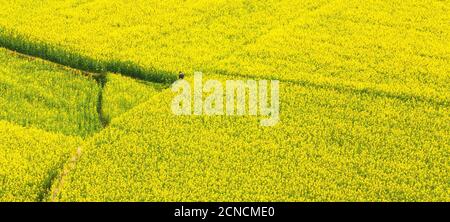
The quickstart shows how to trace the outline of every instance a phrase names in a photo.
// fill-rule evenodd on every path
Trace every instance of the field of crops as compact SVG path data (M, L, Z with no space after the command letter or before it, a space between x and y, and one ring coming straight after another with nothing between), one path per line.
M202 200L235 201L332 200L445 200L448 196L448 160L449 122L448 110L421 102L404 102L394 99L358 93L353 94L330 89L319 89L286 83L282 89L283 98L282 123L272 128L260 127L257 117L174 117L170 110L171 91L161 94L112 121L111 126L98 134L85 146L86 153L67 179L59 198L64 201L126 200L135 201L161 201Z
M0 120L5 120L25 126L33 126L53 132L59 132L68 135L75 135L84 136L100 130L101 126L99 120L96 109L99 88L95 80L83 76L78 72L71 70L66 70L53 64L48 63L8 52L5 48L0 48L0 61L2 65L0 68L0 104L1 108L0 115Z
M81 138L66 136L59 134L50 133L34 128L25 128L0 120L0 157L0 176L1 180L0 193L0 201L41 201L45 199L49 192L53 181L57 178L60 171L73 152L76 152L77 146L82 142Z
M378 1L338 0L274 1L224 0L187 1L57 0L0 0L0 48L0 133L0 200L5 201L450 201L450 2L435 0ZM260 116L175 116L170 105L175 94L169 87L177 78L178 71L184 71L191 84L194 71L202 71L205 79L224 81L230 79L271 79L280 81L280 122L272 127L262 127Z

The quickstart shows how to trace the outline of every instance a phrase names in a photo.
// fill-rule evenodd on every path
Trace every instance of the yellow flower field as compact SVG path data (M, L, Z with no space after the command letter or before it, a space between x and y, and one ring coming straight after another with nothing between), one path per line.
M43 201L49 193L51 185L58 176L61 168L75 150L82 140L78 137L65 136L61 134L53 134L34 128L28 129L0 120L0 157L0 176L1 180L0 187L0 201Z
M314 0L249 1L245 0L169 0L165 1L81 0L0 0L0 119L0 200L5 201L450 201L450 2L435 0L386 0ZM280 80L280 122L272 127L260 127L261 116L175 116L170 109L175 94L169 87L177 79L178 71L184 71L187 82L192 83L194 70L204 72L205 80ZM42 157L46 163L32 172L10 170L19 165L24 169L33 168ZM70 162L76 150L81 150L75 161Z

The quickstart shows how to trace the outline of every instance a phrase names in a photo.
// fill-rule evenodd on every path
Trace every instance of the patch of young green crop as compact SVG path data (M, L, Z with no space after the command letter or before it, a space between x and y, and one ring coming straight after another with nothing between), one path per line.
M417 101L409 101L361 92L341 91L334 89L307 87L281 81L280 90L280 121L275 127L260 127L260 117L244 116L174 116L170 109L171 98L175 95L169 90L164 91L145 103L113 120L109 127L88 141L85 150L75 169L68 174L65 184L56 197L61 201L449 201L449 130L450 112L446 106Z
M19 202L24 201L40 201L45 199L50 189L51 184L58 174L63 165L70 156L70 153L74 151L81 141L80 137L65 136L61 134L57 134L49 133L39 129L31 128L26 128L0 120L0 151L0 201L15 201Z
M114 118L118 117L132 108L140 104L149 100L153 96L161 91L164 87L163 85L155 83L141 81L117 74L110 73L106 75L105 83L102 94L102 112L103 116L108 123Z
M99 87L94 79L82 75L77 71L65 69L56 65L29 57L20 56L7 50L0 48L0 90L0 120L5 120L16 123L22 126L32 126L53 132L59 132L68 135L86 136L91 134L100 130L101 126L96 108L98 99Z

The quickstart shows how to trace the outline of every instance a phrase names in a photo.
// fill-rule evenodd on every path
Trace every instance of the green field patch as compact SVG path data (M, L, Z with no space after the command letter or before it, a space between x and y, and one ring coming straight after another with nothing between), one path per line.
M53 132L59 132L68 135L87 136L100 130L101 126L96 108L97 104L97 96L100 89L95 80L92 78L84 76L78 71L65 69L57 65L37 59L25 58L17 55L5 49L0 49L0 98L0 120L5 120L16 123L23 126L32 126Z
M117 117L134 107L140 104L149 100L153 96L162 91L166 86L161 84L149 82L141 81L128 77L117 74L110 73L106 75L105 84L103 88L102 97L102 113L105 119L105 121L110 122L112 119Z

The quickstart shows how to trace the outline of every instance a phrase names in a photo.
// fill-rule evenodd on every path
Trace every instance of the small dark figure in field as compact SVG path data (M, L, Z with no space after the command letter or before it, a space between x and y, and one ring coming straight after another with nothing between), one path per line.
M179 74L179 79L184 79L185 75L184 73L180 71Z

